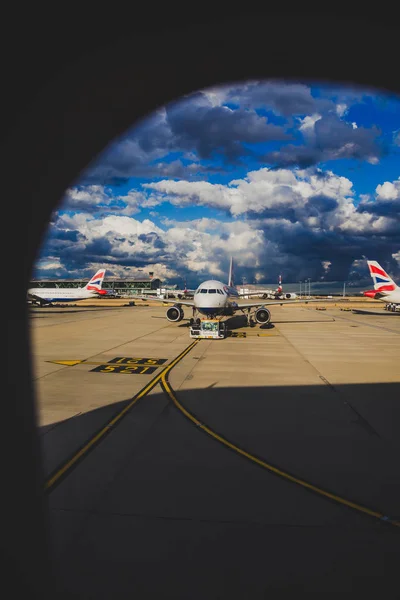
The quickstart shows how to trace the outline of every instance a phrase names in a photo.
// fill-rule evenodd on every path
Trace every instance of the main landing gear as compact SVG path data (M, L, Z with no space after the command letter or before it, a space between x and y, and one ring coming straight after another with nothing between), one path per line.
M248 309L247 312L246 316L245 314L247 321L247 326L250 327L255 327L256 325L256 323L254 319L252 314L250 313L250 309Z

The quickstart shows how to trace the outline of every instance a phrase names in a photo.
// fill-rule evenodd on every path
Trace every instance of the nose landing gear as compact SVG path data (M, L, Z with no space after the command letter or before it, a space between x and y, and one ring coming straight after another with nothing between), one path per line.
M190 326L195 325L193 324L200 325L200 318L195 318L197 319L191 318L190 317L189 324Z

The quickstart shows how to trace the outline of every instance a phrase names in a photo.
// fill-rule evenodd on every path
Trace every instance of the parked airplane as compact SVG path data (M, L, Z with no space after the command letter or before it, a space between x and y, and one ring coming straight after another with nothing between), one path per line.
M268 290L263 294L260 296L263 298L267 298L272 299L274 298L278 300L282 299L286 300L291 299L295 299L299 296L297 294L293 292L294 293L283 292L282 281L282 277L283 276L279 275L278 283L278 287L274 290Z
M283 300L294 299L299 298L297 294L293 292L291 293L283 291L282 281L282 277L283 276L279 275L278 282L278 286L275 290L269 289L250 289L243 286L240 291L243 296L247 298L251 296L259 297L265 299L270 299Z
M177 299L193 298L195 290L189 289L187 287L186 280L184 289L179 289L157 288L157 296L164 298L179 298Z
M217 280L208 280L201 283L195 292L193 301L183 300L167 300L159 298L152 299L165 303L173 304L166 312L166 318L172 322L180 322L184 317L184 312L182 306L189 306L192 310L192 317L189 322L192 324L197 313L213 318L225 316L233 316L236 312L240 311L247 315L247 322L249 326L254 326L257 323L261 325L270 323L271 317L270 312L265 305L272 305L294 303L298 304L312 302L322 302L318 299L298 301L300 300L276 300L268 302L261 302L238 304L237 301L240 297L247 296L247 292L240 292L234 287L233 278L233 261L231 257L228 281L227 285ZM146 299L146 296L138 296L142 299ZM200 322L200 318L198 316L195 321ZM253 319L253 315L256 322Z
M27 289L27 298L32 301L32 302L41 306L55 302L70 302L90 298L95 298L104 295L105 290L102 290L102 285L105 274L105 269L100 269L83 288L39 288L41 287Z
M115 299L116 298L121 298L121 297L115 290L111 289L102 289L98 290L98 295L104 297Z
M374 283L374 289L365 291L363 294L368 297L381 300L386 303L385 309L395 312L400 304L400 287L395 283L377 261L367 261L369 271Z

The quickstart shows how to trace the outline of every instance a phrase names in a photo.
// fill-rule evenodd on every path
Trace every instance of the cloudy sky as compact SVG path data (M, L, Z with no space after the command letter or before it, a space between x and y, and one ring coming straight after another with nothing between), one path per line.
M235 259L237 284L245 277L248 283L276 283L279 273L287 283L309 278L316 282L346 281L371 287L365 259L378 260L400 281L400 98L370 89L330 86L305 82L254 81L199 91L159 110L115 140L87 168L67 191L52 219L33 274L37 278L89 278L97 268L106 267L106 277L134 277L150 271L170 284L194 286L209 276L226 279L230 255Z

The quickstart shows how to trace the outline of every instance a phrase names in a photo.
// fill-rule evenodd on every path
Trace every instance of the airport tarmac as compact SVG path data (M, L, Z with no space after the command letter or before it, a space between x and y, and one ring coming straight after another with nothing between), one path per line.
M120 300L83 301L72 307L30 308L33 365L46 497L49 505L54 566L60 586L76 598L238 598L292 598L300 594L329 598L399 598L398 569L400 550L400 315L383 311L383 303L355 300L345 303L272 306L272 326L248 328L240 316L230 319L231 335L224 340L191 340L186 321L170 324L165 317L166 306L149 302L128 306Z

